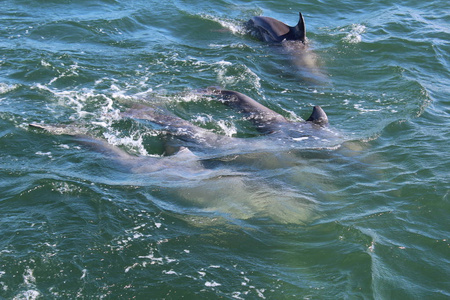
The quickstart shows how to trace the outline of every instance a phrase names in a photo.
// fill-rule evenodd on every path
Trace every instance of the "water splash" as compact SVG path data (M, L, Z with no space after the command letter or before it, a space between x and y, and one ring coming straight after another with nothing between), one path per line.
M19 87L20 86L16 84L12 84L0 83L0 94L5 94L9 92L13 91Z
M352 24L350 28L350 32L343 38L343 42L344 41L351 44L356 44L361 42L362 40L362 35L366 30L366 26L361 24ZM346 31L347 28L343 29L340 30L342 31Z
M230 86L234 86L242 84L250 85L252 88L261 89L260 77L256 74L249 68L245 65L241 64L234 64L230 62L226 61L221 61L216 63L218 67L216 71L217 73L217 82L224 87Z
M246 33L246 30L244 26L239 22L235 20L228 19L214 16L207 14L200 14L200 17L207 20L213 21L220 24L220 25L234 34L240 34L242 35Z

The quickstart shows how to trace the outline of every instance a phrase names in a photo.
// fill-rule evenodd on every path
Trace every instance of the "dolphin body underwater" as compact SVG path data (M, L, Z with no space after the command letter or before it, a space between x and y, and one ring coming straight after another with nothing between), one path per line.
M108 165L119 171L118 184L164 191L164 200L152 199L158 207L182 215L195 213L196 218L202 218L205 212L224 217L224 221L240 224L240 220L246 220L256 218L270 219L278 223L287 224L305 224L317 218L314 201L303 195L290 191L286 191L268 184L256 176L249 176L242 172L229 169L225 167L213 168L206 167L202 158L196 155L186 148L181 148L173 155L160 157L131 155L117 146L112 145L102 139L90 136L76 127L68 126L56 126L41 124L28 124L32 129L43 130L52 134L69 136L77 143L102 155L102 160L109 161ZM124 181L122 177L124 170L131 176ZM106 183L111 184L112 179L108 179ZM106 172L111 173L109 167Z
M250 34L263 41L273 44L281 44L285 52L290 56L293 63L303 79L312 83L319 84L328 83L328 78L318 66L318 58L316 54L308 48L309 44L306 35L306 28L303 16L301 12L299 12L299 20L296 26L289 26L282 22L271 17L259 16L252 17L251 19L244 24Z
M238 138L221 135L195 125L175 115L160 109L140 104L136 105L122 114L124 118L143 119L162 126L164 132L180 140L178 149L174 154L160 157L132 155L100 138L90 136L88 132L74 125L56 126L41 124L29 124L30 127L57 135L69 135L77 142L102 155L111 161L114 168L124 169L133 174L133 185L149 186L147 177L156 178L150 184L162 185L163 189L174 198L186 203L189 207L193 204L204 211L218 212L235 219L268 218L281 223L289 223L304 224L316 218L315 203L307 193L288 191L269 183L253 174L248 174L246 167L235 170L227 167L228 158L222 161L222 158L243 154L244 161L246 154L253 153L258 157L265 157L268 147L276 152L287 140L291 140L293 145L303 144L323 132L327 132L328 119L324 111L318 106L314 107L311 116L304 122L293 122L249 97L239 92L216 89L208 93L214 99L239 110L253 123L262 134L260 138ZM217 150L212 156L196 150L206 148Z

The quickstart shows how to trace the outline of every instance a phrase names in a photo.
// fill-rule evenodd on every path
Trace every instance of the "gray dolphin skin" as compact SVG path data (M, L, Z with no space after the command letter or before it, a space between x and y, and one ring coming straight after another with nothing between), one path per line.
M269 42L280 43L285 40L297 40L305 43L306 39L306 30L304 20L302 15L299 11L299 20L297 25L292 27L287 25L282 22L270 17L256 16L249 20L246 25L257 37L264 41Z
M190 122L179 117L166 110L156 107L149 106L141 104L136 104L120 115L123 117L141 120L147 120L154 124L161 126L160 130L166 135L174 136L180 139L182 143L175 143L175 148L183 147L194 148L201 144L201 147L212 148L217 148L231 143L232 138L227 136L220 135L201 127L195 125Z
M293 130L298 127L309 127L313 126L317 129L323 128L328 125L328 119L326 114L320 106L314 106L311 114L306 121L300 122L295 122L288 120L283 116L244 94L236 91L212 88L205 91L205 95L211 96L215 99L233 108L246 115L247 119L251 121L261 133L266 134L278 133ZM219 141L228 142L229 137L221 136L195 125L164 110L139 104L122 114L122 116L147 120L162 126L169 133L179 136L199 137L213 144Z
M82 145L89 149L101 154L106 163L105 165L124 172L130 173L130 179L118 180L134 187L150 187L164 190L170 196L163 205L164 209L180 213L179 204L187 203L190 212L193 206L203 212L214 212L215 218L217 213L223 217L233 219L268 218L283 224L304 224L316 218L314 202L307 197L282 190L250 176L246 173L223 166L215 167L207 162L204 157L197 156L186 147L180 147L178 151L168 156L155 157L151 156L138 156L132 155L100 138L89 136L88 130L81 128L76 125L50 125L33 123L28 126L37 130L42 130L55 135L68 135L73 141ZM134 113L139 117L151 119L163 123L174 123L180 129L184 126L188 126L188 122L171 116L165 117L161 115L152 116L154 110L145 110L138 112L135 107ZM240 149L251 146L240 144ZM186 213L185 209L181 207L181 212ZM226 145L234 139L229 138ZM262 160L268 155L264 155L258 161Z
M194 174L204 172L204 169L200 162L199 158L195 155L186 147L180 147L173 155L159 158L148 156L135 156L130 154L117 146L110 144L106 141L89 135L86 129L71 125L51 125L31 123L29 127L45 131L55 135L64 135L71 136L73 140L82 145L113 160L122 168L132 173L151 173L163 171L170 175L176 174L175 169L183 167L184 172L188 171ZM175 171L169 174L168 169Z
M253 99L239 92L234 91L217 89L212 92L223 97L223 102L228 105L235 107L243 113L247 114L249 119L254 122L261 131L271 132L287 127L293 123L281 115L257 102ZM309 118L305 121L316 125L325 126L328 124L328 119L326 114L320 106L314 106L313 111Z
M177 138L170 140L169 145L176 147L187 147L192 150L201 152L205 150L210 153L239 153L249 151L267 150L271 149L276 150L287 146L295 148L316 148L322 142L328 140L333 143L337 141L338 134L328 128L328 119L326 114L320 106L315 106L308 119L300 121L292 121L249 97L239 92L214 88L210 88L200 93L235 109L244 115L246 120L249 120L262 135L257 137L247 138L234 137L218 134L212 131L195 125L167 111L157 108L140 104L135 105L130 109L123 113L122 116L135 119L147 120L161 127L165 134Z
M328 78L319 67L319 63L317 55L309 48L308 41L306 37L306 27L302 13L299 12L299 20L297 26L289 26L282 22L270 17L260 16L256 16L249 20L245 25L249 33L263 41L275 44L281 44L284 53L289 55L293 63L303 80L307 81L314 84L323 84L328 82Z

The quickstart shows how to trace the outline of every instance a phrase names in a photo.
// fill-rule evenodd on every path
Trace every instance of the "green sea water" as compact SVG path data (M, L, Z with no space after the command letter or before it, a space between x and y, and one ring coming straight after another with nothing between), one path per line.
M450 13L446 1L309 1L299 2L218 0L208 1L81 0L3 0L0 21L0 299L448 299L450 295L450 210L449 197ZM321 136L315 142L275 140L258 132L247 118L200 92L211 85L242 92L294 122L308 118L314 104L325 109L330 123L328 131L337 134L330 140ZM299 54L282 46L264 43L251 36L242 24L253 16L265 15L295 26L300 10L306 21L309 49L321 78L313 81L295 65ZM164 126L127 116L127 111L134 106L157 107L230 140L230 144L210 145L170 136ZM63 134L55 134L27 126L31 123L64 126ZM167 140L187 148L179 154L168 153ZM91 137L84 140L70 135L81 131Z

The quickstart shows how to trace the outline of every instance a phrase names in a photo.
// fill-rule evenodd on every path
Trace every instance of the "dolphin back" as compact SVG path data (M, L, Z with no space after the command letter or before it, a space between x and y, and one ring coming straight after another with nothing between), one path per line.
M248 23L251 30L261 39L267 42L273 42L280 43L285 40L298 40L302 42L306 42L306 32L305 25L303 17L301 13L299 13L299 20L297 25L293 27L289 26L284 23L280 21L270 17L258 16L253 17Z
M263 40L267 42L281 42L284 40L284 36L289 33L290 29L286 24L270 17L256 16L251 19L251 24L259 37Z
M270 124L277 123L283 123L288 122L283 116L268 108L261 104L255 100L241 93L235 91L225 90L218 89L214 91L214 94L221 95L224 103L230 106L233 106L243 113L247 114L249 119L256 123L260 126L266 127Z

